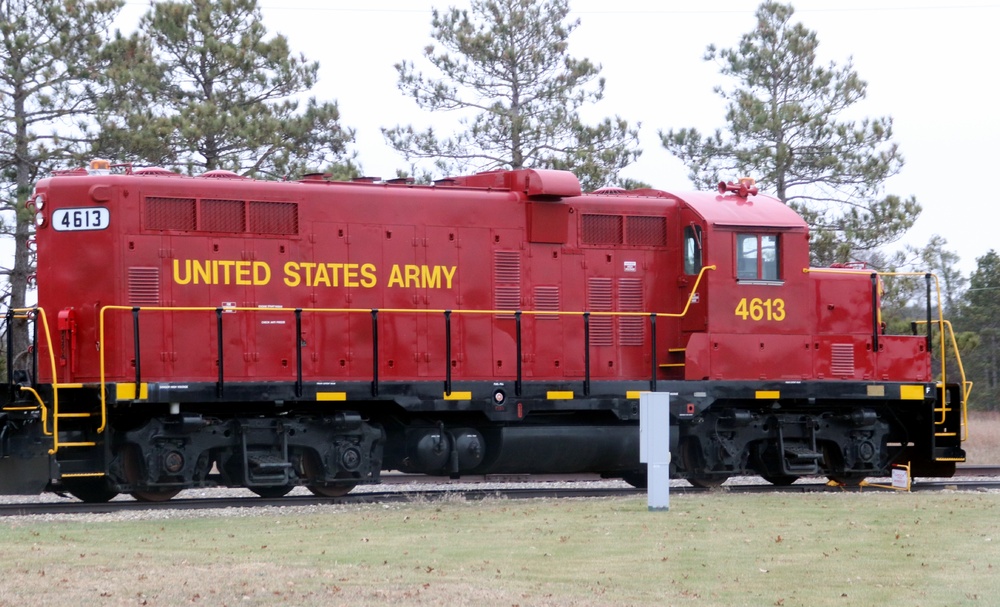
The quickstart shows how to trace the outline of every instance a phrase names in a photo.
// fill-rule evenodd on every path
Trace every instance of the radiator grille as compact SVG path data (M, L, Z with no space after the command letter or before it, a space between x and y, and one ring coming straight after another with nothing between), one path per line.
M501 310L516 310L521 308L521 297L520 288L521 276L520 251L494 251L494 309ZM513 318L513 315L500 315L501 318Z
M648 246L666 246L666 220L664 217L650 216L630 216L626 218L626 243L631 245Z
M588 311L595 312L612 311L612 278L589 278L588 285ZM590 340L592 346L613 346L613 318L609 316L591 316L590 323Z
M128 271L128 297L129 305L136 306L155 306L160 305L160 286L159 269L154 267L130 267Z
M560 310L560 294L559 287L555 286L537 286L534 290L534 296L535 310L550 312L556 312ZM542 320L555 320L559 317L555 315L538 315L535 319Z
M211 199L148 197L145 201L145 228L153 230L199 231L233 233L248 233L264 235L295 235L299 233L298 207L296 203L252 201L248 203L241 200Z
M246 231L245 205L243 201L235 200L201 200L201 229L207 231L241 233Z
M643 289L641 280L632 278L619 279L618 287L619 301L619 311L626 312L642 312L642 303ZM648 319L638 316L624 316L618 317L619 327L619 346L640 346L644 344L645 328Z
M196 201L192 198L173 198L151 197L146 199L146 228L157 230L175 230L192 231L196 229Z
M582 243L587 244L623 244L623 217L618 215L583 214L582 219Z
M833 375L848 376L853 376L855 370L854 349L853 344L831 344L831 371Z
M298 233L298 222L297 205L293 203L259 202L250 202L249 215L250 231L259 234L268 234L285 235Z

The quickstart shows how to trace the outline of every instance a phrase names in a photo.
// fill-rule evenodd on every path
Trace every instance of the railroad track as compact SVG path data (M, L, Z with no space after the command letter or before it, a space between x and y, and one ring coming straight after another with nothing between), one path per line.
M296 495L274 498L239 496L178 498L164 502L142 502L126 498L98 504L81 502L76 500L12 503L0 504L0 517L63 514L99 514L152 511L225 509L237 508L293 507L358 504L385 504L452 499L477 500L493 498L512 499L623 497L645 495L646 490L629 487L594 486L600 479L597 475L497 476L463 477L457 480L444 477L388 474L383 477L383 485L408 485L408 489L360 492L336 498ZM713 492L738 493L783 493L850 492L878 491L879 488L829 485L820 479L805 479L789 486L774 486L769 484L733 482L711 490L686 486L672 486L670 492L676 496ZM1000 490L1000 466L966 466L960 468L954 478L913 482L910 491L971 490ZM517 487L530 481L534 487ZM481 483L491 487L478 488Z

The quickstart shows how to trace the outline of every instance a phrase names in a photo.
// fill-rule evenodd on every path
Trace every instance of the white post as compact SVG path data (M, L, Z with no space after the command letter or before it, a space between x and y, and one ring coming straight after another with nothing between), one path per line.
M640 462L647 464L648 510L669 510L670 429L669 424L670 411L669 402L669 394L664 392L648 392L640 394Z

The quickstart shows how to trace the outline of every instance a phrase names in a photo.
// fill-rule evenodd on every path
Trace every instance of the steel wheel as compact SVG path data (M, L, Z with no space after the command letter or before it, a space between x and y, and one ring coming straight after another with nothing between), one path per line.
M99 477L90 479L76 479L69 481L64 481L64 486L67 492L82 501L88 503L105 503L117 496L119 492L111 487L107 477Z
M691 477L686 479L689 483L695 487L709 489L721 486L730 477L727 475L720 475L716 476L703 476Z
M126 478L131 485L135 486L141 478L142 464L140 460L140 450L134 445L129 444L122 452L123 467ZM181 490L181 488L168 488L164 489L136 490L129 492L131 496L138 501L155 503L168 501L177 495Z
M324 497L329 497L333 498L338 497L343 497L352 491L356 486L356 484L336 484L334 485L308 485L307 487L310 492L317 496Z
M852 487L860 486L861 484L867 477L866 475L857 473L845 473L838 475L830 475L826 478L830 480L845 486Z
M705 467L699 450L697 441L692 440L688 440L683 443L681 451L681 458L684 469L691 472L701 469ZM686 479L692 486L700 488L715 488L721 486L730 476L726 474L694 474Z
M801 477L794 475L761 475L763 479L775 486L788 486L797 481Z
M308 490L315 495L321 497L329 497L333 498L345 496L353 490L357 484L355 483L344 483L324 484L313 482L306 485ZM319 477L322 467L316 460L316 455L312 453L305 455L302 461L305 478L311 481ZM343 476L343 472L338 476Z
M283 497L289 493L294 487L293 485L276 486L267 486L247 487L255 494L263 498L274 499Z
M622 480L634 487L638 489L648 489L648 475L644 472L637 472L633 473L622 474Z

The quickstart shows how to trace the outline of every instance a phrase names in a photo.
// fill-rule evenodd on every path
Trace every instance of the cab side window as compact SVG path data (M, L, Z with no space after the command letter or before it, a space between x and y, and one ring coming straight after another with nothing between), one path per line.
M700 226L687 226L684 231L684 273L690 275L698 274L703 266L702 252L702 232Z
M742 233L737 235L737 278L743 280L761 280L776 281L781 279L780 270L780 252L778 236L773 234L750 234Z

